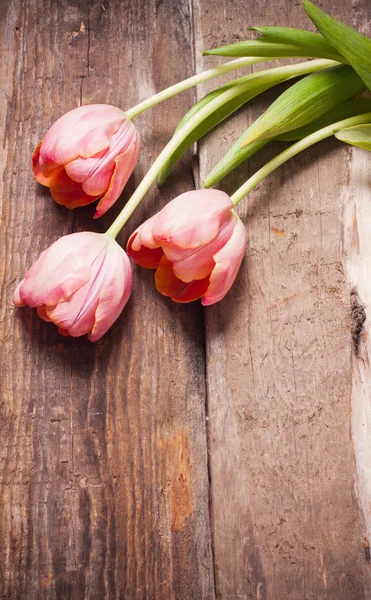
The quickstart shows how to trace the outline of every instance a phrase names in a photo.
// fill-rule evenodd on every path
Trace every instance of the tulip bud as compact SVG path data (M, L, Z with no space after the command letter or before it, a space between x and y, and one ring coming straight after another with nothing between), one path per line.
M246 233L244 225L232 209L232 202L228 195L218 190L197 190L182 194L170 202L158 213L142 224L129 238L126 252L142 267L156 269L155 279L156 287L159 292L177 302L189 302L202 297L202 305L211 305L222 299L232 286L244 255L246 244Z
M109 105L98 104L79 107L67 113L57 120L47 133L43 141L39 143L33 155L32 164L35 179L41 184L50 188L51 194L56 201L70 209L86 205L100 198L94 217L100 217L113 205L120 195L137 163L140 150L140 137L134 125L120 109Z
M61 334L78 337L88 333L90 341L95 342L104 335L118 317L129 299L132 286L132 272L130 262L124 250L111 238L105 235L91 232L79 232L62 237L43 252L17 287L13 299L14 304L18 307L24 306L37 307L38 314L43 320L52 322L57 325Z

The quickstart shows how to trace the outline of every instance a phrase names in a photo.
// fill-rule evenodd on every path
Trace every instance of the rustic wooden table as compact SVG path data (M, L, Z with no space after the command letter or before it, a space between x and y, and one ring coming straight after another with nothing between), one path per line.
M31 152L51 124L64 112L84 103L109 103L125 108L219 60L202 58L201 50L248 37L248 26L266 24L310 27L299 1L180 0L0 0L0 107L2 188L1 259L0 524L0 598L14 599L237 600L363 600L371 598L369 534L371 530L371 410L370 342L366 334L357 335L352 322L351 303L371 303L371 166L369 154L330 140L307 151L269 177L240 207L249 235L247 255L233 290L222 303L203 311L199 304L179 306L159 296L154 290L153 273L135 269L134 293L120 320L98 344L59 336L54 326L40 321L34 311L13 309L11 299L16 283L43 249L61 235L84 229L104 230L120 208L114 207L102 221L92 221L92 206L69 213L51 200L48 190L35 184L30 168ZM245 127L277 93L259 98L199 145L197 163L189 153L160 192L155 185L119 239L124 245L129 231L178 193L193 188ZM119 205L125 201L171 134L179 118L210 85L184 93L136 119L144 141L140 163ZM371 6L369 0L322 0L321 7L370 35ZM230 192L280 148L273 145L226 180L223 188Z

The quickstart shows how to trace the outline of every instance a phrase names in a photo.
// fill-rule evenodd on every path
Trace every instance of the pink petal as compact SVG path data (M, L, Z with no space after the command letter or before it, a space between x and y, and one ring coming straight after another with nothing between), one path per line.
M84 183L84 190L90 194L97 193L94 191L101 188L102 173L105 175L106 183L102 193L107 191L112 176L115 168L115 159L119 156L127 151L131 144L136 142L137 132L135 127L131 121L128 119L121 124L119 129L115 132L110 141L109 147L101 154L99 160L88 176Z
M50 176L45 177L41 170L40 165L40 152L42 141L41 141L36 148L33 154L32 159L32 168L34 176L37 182L45 186L50 187L50 181L53 170ZM55 169L59 169L58 165Z
M186 283L175 276L171 262L164 256L162 257L155 275L156 288L162 295L170 297L174 301L180 303L187 303L195 300L203 296L207 289L209 284L209 277L199 280Z
M84 335L90 331L94 324L94 316L98 301L98 297L91 305L91 310L87 311L79 318L79 314L82 309L84 302L89 291L89 282L73 294L68 301L58 303L55 307L46 307L46 313L49 319L61 329L67 332L71 337L78 337Z
M117 266L109 256L109 247L113 240L110 240L108 244L102 260L99 256L92 266L92 270L90 280L86 285L84 290L84 297L79 301L80 308L72 324L69 328L69 334L75 338L90 332L94 326L96 317L96 313L102 288L110 278L119 275ZM79 294L80 290L74 295Z
M58 328L58 333L63 336L67 337L69 336L69 332L68 331L61 328Z
M235 228L235 218L231 211L225 214L226 219L216 237L207 244L191 250L187 249L178 248L171 243L170 244L163 242L162 246L164 252L173 265L174 274L183 281L188 282L205 278L210 275L215 265L214 256L227 242L232 235Z
M154 239L152 232L153 225L158 215L156 214L148 219L137 228L133 234L129 238L128 244L132 249L136 251L140 250L141 246L145 246L152 249L154 248L158 248L162 245L158 241Z
M91 197L98 197L104 194L108 189L112 175L113 175L115 164L113 158L111 166L106 166L105 168L101 168L101 155L108 151L104 151L95 157L89 158L83 158L79 157L66 165L65 170L70 179L76 182L80 182L83 193L87 194Z
M108 238L106 250L97 257L92 265L89 281L74 293L68 300L51 307L46 307L46 313L49 319L55 323L63 334L78 337L90 332L89 340L96 341L104 334L118 317L130 296L132 277L130 262L125 252L114 240Z
M132 250L129 244L130 240L129 239L127 250L128 253L133 259L137 264L144 268L151 269L157 269L158 265L164 254L161 247L152 249L145 246L141 246L140 250L136 251ZM137 234L135 232L133 240Z
M82 232L63 236L42 253L36 263L31 267L19 289L19 297L22 302L32 307L44 305L53 306L63 300L66 300L89 280L92 263L99 254L106 249L107 237L103 234L98 234L91 232Z
M45 304L41 306L37 307L37 312L39 317L43 320L47 322L49 322L52 320L47 316Z
M196 248L206 244L215 238L226 215L232 207L232 203L228 195L218 190L208 190L202 189L184 193L173 200L159 212L152 231L155 239L164 242L170 243L180 248Z
M245 253L247 237L245 227L239 218L235 214L236 224L233 234L225 246L214 255L215 267L210 278L210 284L202 300L202 304L205 306L216 303L224 297L230 289L233 284Z
M157 215L154 215L138 227L129 238L127 245L127 253L134 259L136 263L145 268L152 269L157 268L162 257L163 253L160 243L155 240L152 235L152 227Z
M94 294L94 285L105 258L105 252L101 252L92 264L89 279L86 283L73 293L68 300L60 302L54 306L46 307L46 313L50 320L73 337L77 337L89 332L94 324L94 316L98 301L99 293Z
M65 206L70 209L73 209L80 206L84 206L93 202L99 198L99 196L91 196L85 193L81 183L74 181L69 177L64 168L60 168L50 179L50 192L53 198L56 202Z
M115 160L113 159L111 165L101 166L99 165L92 176L89 176L87 180L82 184L83 189L87 194L95 196L101 196L106 193L110 185L115 169Z
M46 177L50 169L54 169L55 164L64 165L79 156L88 158L108 147L111 138L126 118L125 114L118 108L108 105L90 105L77 108L67 113L57 120L47 133L41 146L40 167Z
M109 246L107 259L111 265L115 265L111 277L107 277L101 291L98 306L95 315L95 322L89 337L90 342L94 342L101 338L118 318L129 299L132 288L132 271L129 258L120 246L115 241Z
M94 218L99 218L114 204L122 192L126 184L138 161L140 150L140 138L138 132L135 131L130 143L125 151L114 159L115 165L115 169L111 179L109 187L106 193L98 204Z
M95 156L90 158L84 158L78 157L64 166L65 170L69 177L76 182L83 183L89 176L97 166L99 164L100 158L107 150L104 150Z
M23 302L23 301L20 296L20 290L24 282L24 278L17 286L13 296L13 301L14 305L18 307L23 307L27 305Z

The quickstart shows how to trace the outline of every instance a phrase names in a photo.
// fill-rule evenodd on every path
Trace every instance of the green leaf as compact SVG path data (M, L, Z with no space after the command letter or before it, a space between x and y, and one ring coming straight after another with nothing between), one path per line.
M297 141L327 126L347 118L371 112L371 98L359 98L347 101L332 109L306 126L299 128L275 138L274 141ZM233 144L228 151L206 177L203 183L204 187L208 188L213 186L225 177L242 163L250 158L271 140L267 139L254 142L245 148L241 148L241 142L245 135L244 132Z
M310 123L304 126L283 134L274 138L277 141L296 141L308 136L316 131L339 121L355 116L371 112L371 98L365 98L357 98L349 100L335 107Z
M336 138L351 145L359 147L366 150L371 151L371 124L366 125L361 125L342 130L335 133Z
M230 100L203 120L184 140L173 153L171 157L167 160L159 174L157 181L159 186L163 185L174 165L186 151L191 146L212 129L251 99L272 87L276 84L296 76L304 74L303 68L306 73L321 67L321 61L317 61L317 66L313 60L306 63L293 65L260 71L240 78L221 86L197 102L185 115L176 128L176 132L210 102L225 92L233 87L241 86L241 94Z
M251 74L236 79L221 86L210 92L203 97L194 104L187 112L180 121L175 130L176 132L200 110L209 103L225 91L235 86L246 82L250 80L254 81L252 79Z
M248 128L243 144L245 146L264 138L271 138L286 132L303 126L317 118L338 104L363 92L366 87L360 78L350 66L342 65L310 74L296 83L280 95L272 105Z
M363 80L370 91L371 89L371 40L344 24L331 17L314 5L308 0L302 0L303 6L309 17L327 41L339 52L344 56Z
M230 101L214 112L192 131L187 137L178 147L171 157L166 163L159 174L158 179L158 185L163 186L173 167L188 149L211 130L249 101L256 96L279 83L276 81L254 88ZM189 120L189 116L182 124ZM198 107L198 110L193 113L197 112L202 107ZM176 132L181 128L178 126Z
M278 27L252 27L251 30L255 30L263 36L261 38L244 41L214 49L208 50L202 54L207 55L238 56L263 56L284 58L287 57L316 57L329 58L343 63L345 58L323 39L322 35L298 29Z
M319 70L323 67L333 63L330 61L323 61L319 60L298 64L269 69L251 74L228 83L220 87L208 94L194 105L186 114L177 126L176 133L182 128L184 124L197 114L204 107L219 96L233 87L241 86L241 94L236 96L233 100L226 102L223 106L207 117L198 125L192 131L177 148L166 162L158 177L158 185L163 185L173 166L187 150L191 146L214 127L229 116L243 105L256 96L277 84L294 77L306 74L312 71Z
M203 182L203 187L208 188L213 187L214 185L225 177L241 164L250 158L266 145L271 140L267 139L254 142L245 147L241 148L241 143L245 134L242 134L233 144L227 152L208 174Z

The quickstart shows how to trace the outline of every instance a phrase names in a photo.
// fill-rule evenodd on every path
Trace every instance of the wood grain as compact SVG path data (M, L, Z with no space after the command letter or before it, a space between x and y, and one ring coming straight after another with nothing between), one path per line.
M349 149L330 140L291 161L258 187L238 209L248 228L248 252L234 288L225 300L206 312L209 446L211 473L213 535L217 597L236 599L371 599L369 551L362 508L369 503L369 482L365 488L364 478L371 465L369 455L369 369L361 359L357 362L362 370L358 379L358 414L358 435L366 412L368 426L356 446L363 477L361 504L355 494L355 460L351 437L352 406L351 397L352 355L350 285L343 264L343 197L349 182ZM220 2L216 14L214 1L197 2L196 35L198 47L212 47L246 38L246 26L264 24L309 27L300 4L283 0L273 3ZM219 128L200 148L201 180L265 104L259 97L246 112ZM349 3L334 0L320 3L324 9L369 33L370 9L368 2L352 3L351 16ZM281 148L277 146L266 150L226 180L222 188L232 193L252 172ZM368 159L364 157L363 178L365 191L370 179L366 175ZM362 264L370 260L369 250L363 245ZM365 237L369 211L363 212ZM207 62L200 58L196 67L201 70ZM357 185L353 166L353 194ZM269 93L264 100L269 102L276 94ZM367 204L364 190L362 207Z
M86 229L104 231L172 133L174 126L197 96L192 89L136 119L144 143L139 165L120 202L100 221L92 221L92 206L69 213L51 200L48 190L35 184L29 166L32 151L50 125L66 111L82 103L103 102L126 108L220 59L201 57L203 49L247 38L249 25L310 26L299 3L290 1L166 0L0 0L0 69L1 185L0 422L0 599L245 600L371 600L370 551L370 387L368 310L371 294L367 265L371 258L369 243L369 156L330 140L300 155L267 179L238 209L249 233L247 254L233 290L222 303L202 311L199 305L177 306L154 292L153 273L136 269L133 296L122 317L98 344L60 337L53 326L40 321L33 311L13 309L11 299L15 284L43 249L63 234ZM277 94L277 89L257 99L198 146L201 180L234 140ZM193 188L199 174L188 153L160 192L154 187L119 239L123 246L131 230L180 192ZM371 34L368 0L323 0L321 7L367 34ZM226 179L222 187L230 193L283 146L270 146ZM216 85L211 82L196 92L199 96Z
M370 355L370 326L368 317L371 298L370 280L368 267L371 258L370 235L370 224L369 179L370 159L369 154L353 147L350 152L349 169L349 179L343 189L344 223L343 256L345 271L348 277L352 306L352 354L351 387L352 409L352 441L354 448L356 467L356 491L359 503L362 509L365 522L365 548L366 556L370 561L371 517L371 471L370 438L371 420L369 399L371 390Z
M69 214L52 201L47 190L34 183L29 164L32 150L55 119L81 103L106 102L125 108L193 72L192 24L188 1L145 2L16 0L1 3L2 69L1 123L6 122L2 148L4 175L2 214L1 384L0 597L32 599L176 599L213 598L213 576L209 519L205 403L203 318L199 305L175 306L155 293L152 273L137 271L132 299L114 328L96 346L83 339L63 339L53 326L40 322L33 311L12 309L11 298L14 286L42 250L63 233L84 229L104 230L105 223L92 221L92 206ZM193 98L192 91L137 120L144 141L140 165L125 197L144 174ZM192 173L189 158L161 195L154 189L130 225L130 230L174 195L193 187ZM117 207L104 219L108 225ZM119 239L125 244L129 229Z

